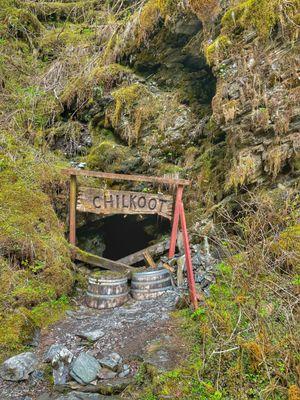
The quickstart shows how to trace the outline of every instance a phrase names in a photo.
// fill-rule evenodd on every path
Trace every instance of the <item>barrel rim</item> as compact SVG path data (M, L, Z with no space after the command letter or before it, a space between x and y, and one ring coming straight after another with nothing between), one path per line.
M166 278L160 280L152 281L136 281L132 282L132 284L137 285L143 286L148 285L152 286L153 285L155 286L156 284L161 283L168 282L168 280L171 284L171 279L170 277L166 277Z
M169 290L174 290L173 286L166 286L168 287L164 287L155 289L149 291L149 289L143 289L145 290L139 289L133 289L132 287L131 292L134 293L146 293L151 295L151 293L162 292Z
M128 291L124 293L119 294L103 295L95 294L88 291L86 293L87 296L95 298L111 299L118 298L123 296L127 296L129 293L129 291Z
M135 277L150 276L158 274L158 272L165 274L170 274L168 270L167 269L159 268L161 269L149 270L150 271L134 272L132 274L132 280Z
M112 285L127 284L128 284L128 278L120 278L117 280L111 280L100 278L89 277L88 280L89 283L96 284L100 284L100 283Z

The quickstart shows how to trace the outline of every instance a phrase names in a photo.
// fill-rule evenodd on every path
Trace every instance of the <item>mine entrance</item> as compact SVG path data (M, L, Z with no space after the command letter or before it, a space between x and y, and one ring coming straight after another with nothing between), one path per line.
M146 252L143 250L117 260L119 256L114 249L103 247L103 253L111 252L110 258L99 256L90 252L84 251L76 245L78 233L76 227L76 212L92 213L102 217L108 215L117 220L117 226L111 223L104 233L103 240L114 241L119 251L129 251L128 247L127 236L130 237L128 226L123 232L118 221L120 214L127 218L137 218L141 215L147 216L146 218L161 217L172 220L172 226L170 240L151 246L152 250L162 246L168 245L168 258L174 257L179 225L181 226L187 274L191 301L195 309L198 305L187 226L184 206L182 198L184 187L190 185L190 181L176 178L121 174L74 169L68 169L63 172L70 176L69 215L69 240L72 247L73 258L80 261L109 270L130 274L136 269L131 266L137 260L136 253L144 257L152 269L157 267L151 258L149 247ZM160 189L151 194L148 190L139 191L117 190L104 187L84 186L77 179L81 176L113 181L119 180L124 181L151 183L153 185L168 187L171 193L165 195ZM140 246L145 239L145 232L138 239L133 239L134 245ZM137 220L133 219L133 226L138 226ZM150 236L147 232L146 238Z
M134 215L118 215L120 214L98 219L88 222L77 230L77 234L78 246L85 251L113 260L118 260L130 254L148 247L165 236L169 234L171 227L170 221L164 218L153 215L146 216Z

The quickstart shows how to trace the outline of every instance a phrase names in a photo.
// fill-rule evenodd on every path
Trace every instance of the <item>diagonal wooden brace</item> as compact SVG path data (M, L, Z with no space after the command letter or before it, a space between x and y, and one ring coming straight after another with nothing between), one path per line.
M182 201L183 190L183 186L178 186L177 189L173 218L173 222L171 235L169 253L169 258L170 258L174 257L176 244L178 230L180 211L180 205Z
M193 305L194 309L198 309L197 295L195 285L194 275L193 271L191 255L189 239L188 234L184 209L183 203L181 201L180 208L180 219L183 237L183 240L186 258L186 265L188 281L191 302Z
M191 302L196 310L198 306L197 300L197 296L194 277L192 264L190 247L185 215L183 202L182 201L183 190L183 186L178 186L177 191L175 204L174 211L173 222L171 236L169 254L169 258L172 258L174 256L178 231L179 221L180 220L182 231L184 248L186 259L186 264L188 280L189 290Z

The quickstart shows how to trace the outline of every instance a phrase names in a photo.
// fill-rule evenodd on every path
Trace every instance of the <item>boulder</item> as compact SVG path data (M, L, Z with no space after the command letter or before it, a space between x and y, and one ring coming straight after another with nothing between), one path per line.
M102 381L96 385L97 391L99 393L101 393L105 395L112 395L119 394L124 391L127 387L135 382L135 378L131 377L126 377L128 378L116 378L112 380L104 381Z
M53 376L54 384L57 385L62 385L66 383L68 379L70 367L70 365L73 359L73 355L66 347L62 347L60 351L56 353L52 359L53 372Z
M108 368L109 369L113 371L117 371L118 370L118 366L122 363L122 358L119 354L114 352L103 358L99 361L102 367Z
M125 390L129 386L135 383L135 377L119 378L118 377L114 379L100 381L96 384L92 384L84 386L78 384L74 382L69 382L67 385L68 388L81 392L88 393L97 393L101 394L105 396L110 396L119 394ZM115 399L115 397L109 397L110 400ZM102 397L99 398L102 400Z
M79 383L83 384L87 384L95 380L101 368L99 362L92 356L86 353L81 353L74 361L71 366L70 374L73 378L75 380Z
M2 379L12 381L20 381L28 379L30 374L34 371L38 364L38 360L36 355L31 352L27 352L20 354L10 358L3 363L0 369L0 375Z
M100 372L98 374L98 378L103 380L115 378L117 374L117 372L115 372L107 368L101 368Z
M79 336L81 338L85 339L89 341L94 342L96 341L105 335L105 333L101 330L93 330L95 331L91 331L79 333L76 335Z
M53 359L57 354L61 352L61 350L66 349L66 348L64 345L55 343L56 344L51 345L47 351L46 351L44 355L43 362L47 363L51 363Z

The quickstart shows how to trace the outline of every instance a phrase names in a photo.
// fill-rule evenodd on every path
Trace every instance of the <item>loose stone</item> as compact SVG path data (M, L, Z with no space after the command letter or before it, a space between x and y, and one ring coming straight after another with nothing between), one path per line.
M81 353L74 361L71 367L70 375L79 383L83 384L87 384L91 382L96 378L99 371L100 371L101 367L98 361L93 357L86 353Z
M99 339L105 335L105 333L101 330L94 330L96 331L84 332L77 334L79 337L87 340L93 342L97 341Z
M122 362L122 357L117 353L112 353L107 356L103 358L99 361L102 367L105 367L113 371L117 371L118 367Z
M57 344L54 344L50 346L50 347L44 355L43 362L48 363L52 362L53 359L62 349L67 348L64 345L55 343Z
M118 376L121 378L123 378L129 375L130 373L130 366L128 364L124 364L122 367L122 371L120 372Z
M116 377L117 373L107 368L102 368L98 374L98 378L103 380L108 379L112 379Z
M70 366L71 361L72 363L73 355L67 348L63 347L60 351L61 352L56 353L52 360L54 385L62 385L66 383L68 379Z
M38 364L38 360L36 355L31 352L26 352L10 358L3 363L0 369L0 375L2 379L12 381L18 381L27 380L30 374L34 371Z

